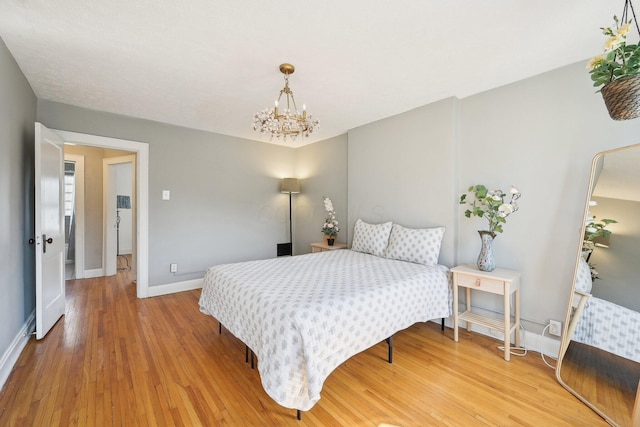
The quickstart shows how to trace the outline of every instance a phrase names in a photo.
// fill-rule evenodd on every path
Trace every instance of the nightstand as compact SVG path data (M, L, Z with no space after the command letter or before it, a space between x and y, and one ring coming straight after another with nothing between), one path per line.
M473 323L504 333L504 360L510 361L510 344L511 334L515 332L515 345L520 347L520 308L519 297L520 273L515 271L497 268L490 272L480 271L476 266L466 265L461 265L451 269L453 277L454 309L454 340L458 342L458 333L459 321L465 321L468 331ZM485 292L503 296L504 319L498 319L478 314L471 311L471 290ZM466 311L458 313L458 294L460 286L466 288ZM513 293L514 316L513 323L511 317L511 297Z
M334 245L333 246L329 246L326 242L319 242L317 243L311 243L311 247L312 253L327 251L340 249L344 249L346 248L346 244L342 243L334 243Z

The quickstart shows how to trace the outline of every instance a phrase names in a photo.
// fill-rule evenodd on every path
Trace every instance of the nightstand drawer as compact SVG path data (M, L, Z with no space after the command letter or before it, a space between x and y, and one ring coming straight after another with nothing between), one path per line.
M487 292L503 295L505 290L504 281L495 279L481 277L469 275L461 274L457 273L456 276L457 276L458 286L467 287L467 288L476 289Z

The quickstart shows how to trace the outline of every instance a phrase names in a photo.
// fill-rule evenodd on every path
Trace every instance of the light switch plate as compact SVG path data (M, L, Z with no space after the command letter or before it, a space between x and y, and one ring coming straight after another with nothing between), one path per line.
M170 191L168 190L163 190L162 193L162 200L170 200Z

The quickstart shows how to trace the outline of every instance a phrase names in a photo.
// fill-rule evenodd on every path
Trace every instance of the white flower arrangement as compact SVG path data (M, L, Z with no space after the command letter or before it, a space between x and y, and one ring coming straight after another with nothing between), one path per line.
M322 230L323 234L331 237L336 235L340 230L339 223L336 219L335 211L332 202L330 198L325 196L323 199L324 204L327 215Z
M469 187L468 192L474 195L474 200L471 201L467 200L467 192L460 197L460 204L469 204L471 208L465 211L465 216L470 219L472 216L483 217L488 220L489 224L488 232L494 233L503 233L502 224L506 224L506 217L518 210L517 200L521 197L521 193L516 187L512 186L510 191L511 199L507 204L504 200L507 194L500 190L493 190L489 191L483 184Z

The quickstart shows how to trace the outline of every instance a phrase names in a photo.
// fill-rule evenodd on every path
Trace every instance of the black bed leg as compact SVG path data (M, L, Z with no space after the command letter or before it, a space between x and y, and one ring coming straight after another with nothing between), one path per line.
M443 317L441 321L441 330L444 331L445 325L445 318Z
M387 342L388 346L388 363L390 363L390 365L393 361L393 335L385 340Z
M301 411L299 410L297 410L297 420L301 420Z
M251 364L251 369L254 369L254 353L246 344L245 346L245 363L249 363L249 358L250 356Z

